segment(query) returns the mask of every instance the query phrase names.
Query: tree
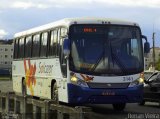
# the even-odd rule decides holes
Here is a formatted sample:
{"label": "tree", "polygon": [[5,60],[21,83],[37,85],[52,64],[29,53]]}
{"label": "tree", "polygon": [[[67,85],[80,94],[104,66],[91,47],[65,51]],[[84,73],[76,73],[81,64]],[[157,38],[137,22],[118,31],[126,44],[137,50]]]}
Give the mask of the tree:
{"label": "tree", "polygon": [[157,63],[156,61],[156,64],[155,69],[160,71],[160,57]]}

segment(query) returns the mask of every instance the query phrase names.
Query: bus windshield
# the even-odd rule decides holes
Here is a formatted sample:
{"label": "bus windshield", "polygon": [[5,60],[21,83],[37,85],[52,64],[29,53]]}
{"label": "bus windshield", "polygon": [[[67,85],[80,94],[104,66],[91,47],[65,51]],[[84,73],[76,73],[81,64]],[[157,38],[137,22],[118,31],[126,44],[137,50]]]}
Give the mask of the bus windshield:
{"label": "bus windshield", "polygon": [[73,71],[81,73],[86,73],[92,75],[127,75],[142,72],[143,70],[143,63],[141,33],[139,27],[135,26],[110,25],[72,25],[70,28],[69,34],[69,38],[71,41],[71,51],[69,65],[70,63],[70,70]]}

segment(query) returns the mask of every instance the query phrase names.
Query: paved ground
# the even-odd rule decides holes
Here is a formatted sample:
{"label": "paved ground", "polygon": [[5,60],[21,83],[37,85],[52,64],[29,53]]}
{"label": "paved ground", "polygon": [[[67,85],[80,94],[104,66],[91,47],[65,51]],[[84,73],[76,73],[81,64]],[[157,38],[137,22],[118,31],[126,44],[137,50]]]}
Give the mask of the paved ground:
{"label": "paved ground", "polygon": [[159,103],[154,103],[148,102],[144,105],[146,106],[140,106],[136,104],[127,104],[126,109],[122,112],[115,112],[112,107],[111,105],[96,105],[92,106],[92,108],[94,112],[93,114],[95,118],[100,119],[100,118],[103,119],[160,119],[160,108],[158,104]]}
{"label": "paved ground", "polygon": [[[140,106],[136,104],[127,104],[127,105],[124,111],[122,112],[115,112],[112,107],[112,105],[93,105],[91,106],[93,111],[94,112],[90,114],[92,118],[90,119],[160,119],[160,108],[158,103],[154,103],[148,102],[144,105],[146,106]],[[0,81],[0,89],[2,92],[13,91],[12,86],[12,81]]]}

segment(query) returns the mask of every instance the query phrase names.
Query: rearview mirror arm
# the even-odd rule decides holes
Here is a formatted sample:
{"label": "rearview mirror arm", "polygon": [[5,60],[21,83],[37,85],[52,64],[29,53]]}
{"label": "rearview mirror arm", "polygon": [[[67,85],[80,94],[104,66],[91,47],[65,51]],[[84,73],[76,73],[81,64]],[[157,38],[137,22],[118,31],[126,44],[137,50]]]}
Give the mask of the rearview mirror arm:
{"label": "rearview mirror arm", "polygon": [[146,41],[147,42],[148,42],[147,37],[143,35],[142,34],[142,39],[143,37]]}

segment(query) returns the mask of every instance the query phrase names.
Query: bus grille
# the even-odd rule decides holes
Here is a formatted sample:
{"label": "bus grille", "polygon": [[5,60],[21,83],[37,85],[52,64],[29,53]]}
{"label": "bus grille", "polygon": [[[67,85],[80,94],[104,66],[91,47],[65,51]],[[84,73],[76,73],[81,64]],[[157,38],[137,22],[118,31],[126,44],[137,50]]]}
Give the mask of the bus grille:
{"label": "bus grille", "polygon": [[90,89],[91,88],[127,88],[129,84],[130,83],[95,83],[91,82],[93,83],[90,82],[88,83],[87,83]]}

